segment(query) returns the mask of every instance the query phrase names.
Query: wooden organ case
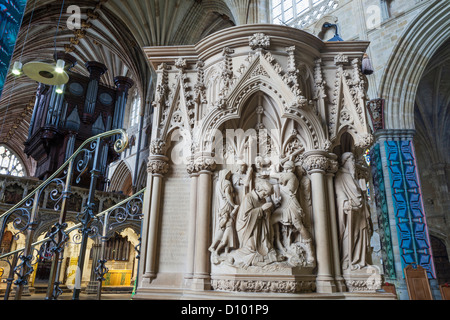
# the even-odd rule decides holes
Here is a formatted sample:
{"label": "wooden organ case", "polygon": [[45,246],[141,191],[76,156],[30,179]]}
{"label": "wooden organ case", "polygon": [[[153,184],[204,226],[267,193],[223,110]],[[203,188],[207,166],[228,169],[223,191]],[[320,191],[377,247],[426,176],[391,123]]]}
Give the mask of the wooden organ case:
{"label": "wooden organ case", "polygon": [[[76,64],[76,60],[68,54],[58,53],[56,59],[64,59],[66,63],[66,69],[69,76],[69,81],[65,86],[64,94],[57,94],[54,86],[50,86],[40,83],[37,89],[35,105],[30,124],[29,132],[24,151],[29,156],[36,160],[37,164],[35,177],[44,180],[53,174],[77,149],[85,140],[98,134],[123,127],[123,123],[129,90],[134,84],[130,78],[118,76],[114,78],[115,88],[101,83],[100,78],[107,72],[107,68],[104,64],[93,61],[87,62],[85,66],[89,73],[88,77],[70,71]],[[101,146],[100,175],[96,189],[102,190],[106,182],[106,171],[108,163],[116,160],[118,156],[113,149],[114,136]],[[89,174],[77,185],[84,188],[89,186]]]}

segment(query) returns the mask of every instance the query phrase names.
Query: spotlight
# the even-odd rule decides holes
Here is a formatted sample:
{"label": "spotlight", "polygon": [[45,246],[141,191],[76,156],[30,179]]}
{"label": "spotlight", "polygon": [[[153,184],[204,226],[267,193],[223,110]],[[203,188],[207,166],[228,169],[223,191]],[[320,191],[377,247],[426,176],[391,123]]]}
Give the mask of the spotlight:
{"label": "spotlight", "polygon": [[22,74],[22,63],[18,61],[17,60],[14,64],[11,72],[16,76],[18,76]]}
{"label": "spotlight", "polygon": [[64,73],[65,61],[61,59],[59,59],[56,64],[55,71],[56,72],[60,74]]}
{"label": "spotlight", "polygon": [[57,94],[63,94],[64,90],[64,85],[57,85],[55,91]]}

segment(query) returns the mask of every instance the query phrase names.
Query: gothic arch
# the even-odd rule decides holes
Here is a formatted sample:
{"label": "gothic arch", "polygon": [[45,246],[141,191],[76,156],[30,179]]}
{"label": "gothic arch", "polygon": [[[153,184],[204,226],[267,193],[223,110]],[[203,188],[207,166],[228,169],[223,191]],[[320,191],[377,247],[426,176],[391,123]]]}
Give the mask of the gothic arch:
{"label": "gothic arch", "polygon": [[394,50],[386,67],[385,72],[381,81],[380,89],[381,97],[386,100],[385,119],[385,125],[387,129],[414,129],[414,111],[416,94],[419,83],[424,71],[434,54],[450,37],[450,19],[448,19],[448,13],[450,9],[450,2],[446,1],[434,1],[407,27],[406,31],[399,40]]}
{"label": "gothic arch", "polygon": [[118,191],[116,192],[122,191],[126,195],[132,195],[132,178],[131,171],[126,162],[122,160],[116,168],[111,178],[111,182],[108,189],[110,191]]}
{"label": "gothic arch", "polygon": [[[290,108],[291,104],[296,98],[290,89],[285,85],[283,81],[276,82],[264,76],[258,76],[247,80],[236,88],[238,89],[230,95],[226,103],[226,109],[219,108],[210,113],[205,120],[202,127],[202,137],[206,137],[201,141],[206,142],[211,141],[214,131],[219,128],[224,123],[234,119],[239,119],[243,114],[248,101],[257,93],[261,92],[272,99],[276,107],[276,111],[280,119],[289,118],[297,122],[301,127],[305,129],[308,150],[318,149],[321,147],[320,142],[325,141],[325,133],[317,116],[310,110],[310,106],[305,106],[304,109],[296,108]],[[280,126],[279,130],[284,132],[284,128]]]}

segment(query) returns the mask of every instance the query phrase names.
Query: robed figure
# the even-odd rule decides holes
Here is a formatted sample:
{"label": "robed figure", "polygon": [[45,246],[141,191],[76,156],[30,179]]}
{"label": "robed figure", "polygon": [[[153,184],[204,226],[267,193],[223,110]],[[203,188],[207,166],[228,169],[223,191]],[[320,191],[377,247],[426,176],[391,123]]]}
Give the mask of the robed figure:
{"label": "robed figure", "polygon": [[236,239],[234,221],[235,223],[235,217],[239,207],[234,201],[234,191],[232,183],[230,180],[231,176],[231,170],[225,169],[219,172],[219,177],[217,185],[217,190],[219,207],[218,211],[217,220],[218,225],[215,232],[214,240],[209,250],[216,255],[220,254],[221,250],[224,250],[227,255],[231,249],[237,248],[238,244]]}
{"label": "robed figure", "polygon": [[339,236],[343,270],[356,270],[372,264],[370,254],[370,241],[373,230],[371,220],[370,213],[365,196],[356,178],[356,168],[354,154],[349,152],[343,154],[341,160],[342,166],[335,176],[335,185],[339,225]]}
{"label": "robed figure", "polygon": [[277,261],[276,253],[271,242],[272,238],[271,232],[270,217],[273,205],[272,202],[266,202],[266,198],[270,196],[273,192],[273,186],[265,180],[258,180],[255,185],[255,189],[245,195],[239,210],[236,222],[236,229],[238,236],[240,246],[237,252],[236,258],[243,263],[242,267],[255,266],[263,266],[273,262]]}

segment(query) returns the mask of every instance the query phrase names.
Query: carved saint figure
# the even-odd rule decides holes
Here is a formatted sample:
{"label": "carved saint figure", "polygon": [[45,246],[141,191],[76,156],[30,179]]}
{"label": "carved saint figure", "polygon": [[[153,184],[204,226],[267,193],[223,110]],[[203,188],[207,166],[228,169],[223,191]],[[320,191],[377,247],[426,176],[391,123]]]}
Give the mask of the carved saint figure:
{"label": "carved saint figure", "polygon": [[370,249],[370,242],[373,229],[371,221],[369,209],[363,192],[356,178],[355,171],[355,159],[353,153],[349,152],[343,154],[341,160],[342,167],[337,173],[335,178],[337,206],[339,223],[339,235],[342,263],[343,270],[357,270],[371,264]]}
{"label": "carved saint figure", "polygon": [[243,263],[243,267],[254,266],[262,266],[277,261],[276,253],[271,242],[271,234],[270,217],[273,205],[272,202],[265,201],[273,192],[273,186],[268,182],[258,178],[254,190],[246,195],[243,200],[239,210],[236,222],[236,229],[239,239],[240,247],[237,253]]}
{"label": "carved saint figure", "polygon": [[237,162],[238,166],[237,170],[232,177],[233,185],[236,191],[236,198],[239,200],[236,202],[240,203],[245,195],[250,192],[253,188],[252,189],[252,184],[253,168],[248,166],[244,161],[240,160]]}
{"label": "carved saint figure", "polygon": [[224,249],[227,255],[231,249],[239,247],[238,246],[234,227],[236,214],[239,207],[234,201],[234,192],[232,184],[230,180],[231,174],[231,170],[225,169],[219,172],[219,179],[217,185],[217,193],[219,196],[218,223],[218,227],[216,230],[215,237],[213,242],[209,249],[211,252],[217,256]]}

